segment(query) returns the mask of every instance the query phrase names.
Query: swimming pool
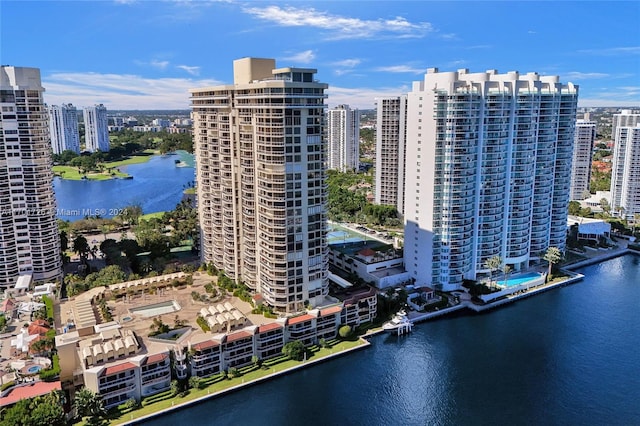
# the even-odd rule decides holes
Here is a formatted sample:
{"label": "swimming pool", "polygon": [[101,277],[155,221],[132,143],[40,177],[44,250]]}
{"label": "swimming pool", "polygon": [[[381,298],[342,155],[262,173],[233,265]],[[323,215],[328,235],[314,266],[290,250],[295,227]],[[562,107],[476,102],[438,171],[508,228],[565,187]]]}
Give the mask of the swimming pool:
{"label": "swimming pool", "polygon": [[[517,276],[515,276],[506,280],[506,287],[511,287],[520,285],[543,277],[542,274],[534,272],[525,273]],[[500,281],[496,281],[499,286],[505,286],[505,281],[504,280]]]}
{"label": "swimming pool", "polygon": [[35,374],[39,372],[43,368],[39,365],[31,365],[27,370],[28,373],[31,374]]}
{"label": "swimming pool", "polygon": [[179,311],[181,308],[177,301],[166,301],[168,302],[163,302],[129,309],[130,313],[140,315],[144,317],[150,317]]}

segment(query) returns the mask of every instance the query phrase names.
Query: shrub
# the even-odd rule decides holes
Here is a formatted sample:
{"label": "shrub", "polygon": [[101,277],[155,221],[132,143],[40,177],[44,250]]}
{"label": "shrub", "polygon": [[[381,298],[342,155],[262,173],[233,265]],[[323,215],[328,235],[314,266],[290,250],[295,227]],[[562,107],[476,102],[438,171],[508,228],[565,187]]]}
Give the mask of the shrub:
{"label": "shrub", "polygon": [[[46,309],[46,317],[49,318],[53,318],[54,316],[53,300],[46,295],[42,295],[42,300],[45,305]],[[53,323],[50,324],[53,326]]]}
{"label": "shrub", "polygon": [[52,364],[51,368],[44,370],[40,370],[39,376],[42,381],[54,381],[59,376],[60,372],[59,358],[58,354],[54,354],[52,358]]}
{"label": "shrub", "polygon": [[200,327],[203,331],[203,332],[207,332],[211,331],[211,329],[207,322],[205,318],[199,315],[198,314],[196,321],[196,322]]}
{"label": "shrub", "polygon": [[4,391],[9,388],[14,386],[16,384],[15,381],[11,381],[6,383],[5,383],[0,386],[0,392]]}
{"label": "shrub", "polygon": [[345,325],[340,327],[338,332],[340,337],[344,339],[347,339],[351,337],[352,335],[352,330],[351,326],[347,325]]}

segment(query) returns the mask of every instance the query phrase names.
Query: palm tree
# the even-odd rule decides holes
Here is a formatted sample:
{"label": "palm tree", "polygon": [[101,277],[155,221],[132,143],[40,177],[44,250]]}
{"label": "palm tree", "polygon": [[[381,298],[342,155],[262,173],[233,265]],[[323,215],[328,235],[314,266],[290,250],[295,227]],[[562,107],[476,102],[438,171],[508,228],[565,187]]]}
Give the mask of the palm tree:
{"label": "palm tree", "polygon": [[84,387],[75,393],[74,402],[74,406],[78,414],[82,417],[89,416],[94,422],[106,413],[103,402],[100,396],[88,389]]}
{"label": "palm tree", "polygon": [[73,241],[73,251],[79,255],[83,263],[85,262],[87,257],[90,252],[90,248],[88,243],[86,239],[83,235],[77,235]]}
{"label": "palm tree", "polygon": [[512,271],[512,267],[509,265],[505,264],[502,268],[502,271],[504,275],[504,283],[506,287],[507,278]]}
{"label": "palm tree", "polygon": [[484,263],[484,267],[490,270],[490,280],[493,285],[493,273],[500,268],[502,264],[502,260],[500,256],[498,255],[497,255],[487,259]]}
{"label": "palm tree", "polygon": [[553,265],[558,263],[562,260],[563,256],[562,252],[556,247],[549,247],[546,251],[543,257],[543,260],[547,261],[549,265],[548,267],[547,282],[550,278]]}
{"label": "palm tree", "polygon": [[638,225],[640,225],[640,213],[635,213],[634,216],[634,226],[633,224],[634,235],[637,233]]}

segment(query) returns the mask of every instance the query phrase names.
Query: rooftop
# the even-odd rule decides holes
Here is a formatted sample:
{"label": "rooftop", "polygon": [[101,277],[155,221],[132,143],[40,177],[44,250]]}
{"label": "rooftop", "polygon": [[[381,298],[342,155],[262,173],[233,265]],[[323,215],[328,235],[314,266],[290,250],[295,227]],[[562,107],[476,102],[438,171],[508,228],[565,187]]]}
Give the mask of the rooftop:
{"label": "rooftop", "polygon": [[27,399],[47,394],[55,390],[61,390],[61,381],[50,382],[37,381],[24,386],[15,387],[10,390],[8,394],[0,399],[0,407],[11,405],[23,399]]}

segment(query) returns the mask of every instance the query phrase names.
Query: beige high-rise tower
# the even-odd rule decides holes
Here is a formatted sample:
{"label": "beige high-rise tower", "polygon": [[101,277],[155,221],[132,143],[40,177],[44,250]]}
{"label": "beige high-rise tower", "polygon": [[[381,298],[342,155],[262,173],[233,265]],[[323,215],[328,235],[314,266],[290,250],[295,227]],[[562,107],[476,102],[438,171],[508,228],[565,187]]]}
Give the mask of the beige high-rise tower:
{"label": "beige high-rise tower", "polygon": [[314,306],[320,303],[328,293],[328,261],[325,170],[326,144],[324,140],[325,94],[327,86],[314,80],[315,69],[297,68],[276,68],[274,59],[244,58],[234,61],[234,84],[190,90],[193,114],[196,161],[197,199],[201,231],[201,254],[203,262],[212,263],[236,281],[240,281],[264,297],[266,303],[285,313],[299,311],[307,304]]}
{"label": "beige high-rise tower", "polygon": [[60,251],[60,241],[57,228],[48,121],[48,114],[43,99],[44,88],[41,83],[40,70],[36,68],[1,66],[0,71],[0,108],[2,112],[0,120],[0,288],[13,287],[20,275],[29,275],[36,281],[46,281],[60,278],[62,274],[62,265]]}

